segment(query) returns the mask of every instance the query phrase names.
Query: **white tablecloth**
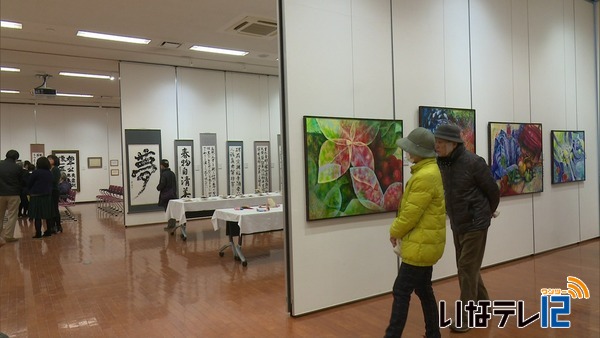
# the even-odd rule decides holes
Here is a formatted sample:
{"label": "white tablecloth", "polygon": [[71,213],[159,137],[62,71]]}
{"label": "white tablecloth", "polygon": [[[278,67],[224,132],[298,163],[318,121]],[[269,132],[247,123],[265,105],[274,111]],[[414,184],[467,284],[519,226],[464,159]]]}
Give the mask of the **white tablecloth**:
{"label": "white tablecloth", "polygon": [[268,211],[258,211],[257,208],[236,210],[232,208],[226,209],[216,209],[211,220],[215,231],[219,230],[221,226],[224,226],[226,221],[237,222],[240,228],[240,234],[250,234],[254,233],[279,230],[283,229],[284,220],[283,219],[283,206],[281,205],[275,208],[272,208]]}
{"label": "white tablecloth", "polygon": [[265,205],[268,198],[272,198],[277,204],[282,204],[282,195],[279,193],[268,193],[260,196],[257,194],[251,194],[244,197],[226,198],[216,197],[212,197],[204,199],[199,198],[187,199],[178,199],[170,200],[167,207],[166,214],[166,219],[175,219],[181,224],[186,223],[187,219],[185,213],[189,212],[230,208],[245,206],[250,206]]}

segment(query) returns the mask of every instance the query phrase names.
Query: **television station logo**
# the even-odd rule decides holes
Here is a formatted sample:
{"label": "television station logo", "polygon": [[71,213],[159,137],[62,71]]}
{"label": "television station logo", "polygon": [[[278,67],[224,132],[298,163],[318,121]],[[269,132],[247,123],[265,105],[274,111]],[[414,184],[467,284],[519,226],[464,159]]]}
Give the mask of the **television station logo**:
{"label": "television station logo", "polygon": [[[511,316],[516,317],[517,327],[524,328],[539,320],[541,328],[571,328],[571,322],[564,318],[571,314],[571,300],[590,299],[590,291],[586,284],[580,279],[574,276],[567,276],[566,289],[556,288],[540,288],[540,311],[528,317],[525,313],[525,302],[521,300],[487,300],[476,302],[469,300],[463,309],[462,301],[458,300],[455,303],[455,314],[463,313],[464,316],[457,315],[454,319],[455,326],[462,327],[464,323],[470,328],[486,328],[492,316],[501,317],[498,327],[503,329]],[[446,318],[446,303],[443,299],[439,301],[439,324],[441,328],[449,327],[454,321],[450,318]]]}

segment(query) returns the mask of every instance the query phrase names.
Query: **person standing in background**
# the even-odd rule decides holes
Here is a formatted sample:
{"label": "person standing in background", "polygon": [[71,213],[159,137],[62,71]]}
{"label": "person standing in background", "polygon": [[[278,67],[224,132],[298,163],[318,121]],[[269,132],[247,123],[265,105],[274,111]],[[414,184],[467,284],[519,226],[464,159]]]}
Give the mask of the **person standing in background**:
{"label": "person standing in background", "polygon": [[[160,193],[159,194],[159,200],[158,205],[162,207],[166,210],[168,205],[168,201],[172,199],[177,199],[177,180],[174,172],[170,170],[169,165],[169,161],[166,159],[161,159],[160,164],[160,180],[157,189]],[[175,227],[175,219],[169,219],[168,226],[163,229],[167,230]]]}
{"label": "person standing in background", "polygon": [[20,203],[18,211],[18,217],[27,217],[28,213],[29,202],[27,189],[27,185],[28,179],[31,173],[35,168],[29,161],[23,161],[23,174],[22,178],[23,184],[22,190],[20,196]]}
{"label": "person standing in background", "polygon": [[441,336],[439,326],[439,315],[437,304],[432,286],[432,276],[433,266],[443,255],[446,237],[446,221],[444,193],[441,175],[435,159],[436,155],[434,148],[434,136],[429,130],[419,127],[412,131],[406,138],[402,138],[397,141],[398,146],[404,150],[409,162],[415,163],[411,166],[411,177],[408,181],[398,209],[398,214],[390,228],[390,241],[396,253],[401,257],[402,261],[397,277],[393,286],[393,304],[389,325],[385,333],[385,337],[401,337],[407,320],[411,295],[414,291],[420,300],[425,321],[426,338],[436,338]]}
{"label": "person standing in background", "polygon": [[[51,236],[53,232],[52,228],[54,224],[53,219],[52,191],[53,179],[48,158],[44,157],[39,157],[36,162],[36,168],[30,176],[27,186],[30,196],[30,200],[29,217],[34,219],[35,231],[34,239],[38,239]],[[46,219],[46,231],[42,234],[41,230],[42,224],[42,219]]]}
{"label": "person standing in background", "polygon": [[[19,157],[19,153],[15,150],[9,150],[6,154],[6,159],[0,162],[0,247],[7,242],[13,242],[19,240],[13,237],[16,224],[18,210],[20,202],[20,196],[23,184],[22,175],[23,177],[23,169],[16,162]],[[8,222],[4,226],[3,221],[5,214],[8,216]]]}
{"label": "person standing in background", "polygon": [[476,302],[489,299],[489,295],[481,277],[480,271],[485,250],[488,229],[491,224],[491,218],[497,215],[496,210],[499,204],[500,191],[484,159],[464,148],[460,127],[453,125],[440,125],[435,132],[435,148],[438,155],[438,164],[442,175],[444,187],[447,213],[450,220],[455,249],[460,295],[463,307],[462,313],[454,315],[456,319],[461,319],[460,324],[452,323],[451,330],[457,332],[465,332],[470,329],[464,309],[468,301]]}
{"label": "person standing in background", "polygon": [[52,214],[51,229],[53,233],[63,233],[59,208],[59,195],[60,195],[58,186],[60,179],[61,174],[59,169],[60,161],[56,155],[50,155],[47,157],[50,163],[50,169],[53,178],[52,185],[51,201],[52,203]]}

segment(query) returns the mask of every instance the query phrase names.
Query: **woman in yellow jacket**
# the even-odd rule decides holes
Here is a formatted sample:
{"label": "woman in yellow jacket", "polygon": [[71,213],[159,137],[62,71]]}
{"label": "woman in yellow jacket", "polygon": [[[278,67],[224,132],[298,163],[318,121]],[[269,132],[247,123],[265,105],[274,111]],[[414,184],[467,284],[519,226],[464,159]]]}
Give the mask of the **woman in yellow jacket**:
{"label": "woman in yellow jacket", "polygon": [[393,287],[393,302],[390,323],[386,331],[386,337],[401,337],[407,318],[411,294],[414,291],[420,299],[425,319],[426,337],[440,337],[438,308],[431,282],[433,266],[442,256],[445,244],[445,205],[442,178],[436,161],[435,144],[435,138],[429,130],[419,127],[412,131],[407,137],[398,140],[398,146],[405,151],[410,162],[414,163],[411,167],[411,177],[407,183],[399,208],[398,214],[390,228],[390,240],[397,254],[401,256],[402,262]]}

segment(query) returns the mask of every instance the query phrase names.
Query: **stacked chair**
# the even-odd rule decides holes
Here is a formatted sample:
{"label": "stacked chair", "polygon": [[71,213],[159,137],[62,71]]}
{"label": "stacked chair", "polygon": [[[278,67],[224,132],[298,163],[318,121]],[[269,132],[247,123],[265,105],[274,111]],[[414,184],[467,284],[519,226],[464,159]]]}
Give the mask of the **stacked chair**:
{"label": "stacked chair", "polygon": [[106,189],[100,189],[100,194],[96,196],[96,201],[97,211],[103,212],[115,216],[122,214],[124,210],[123,198],[123,194],[124,190],[122,186],[111,185]]}

